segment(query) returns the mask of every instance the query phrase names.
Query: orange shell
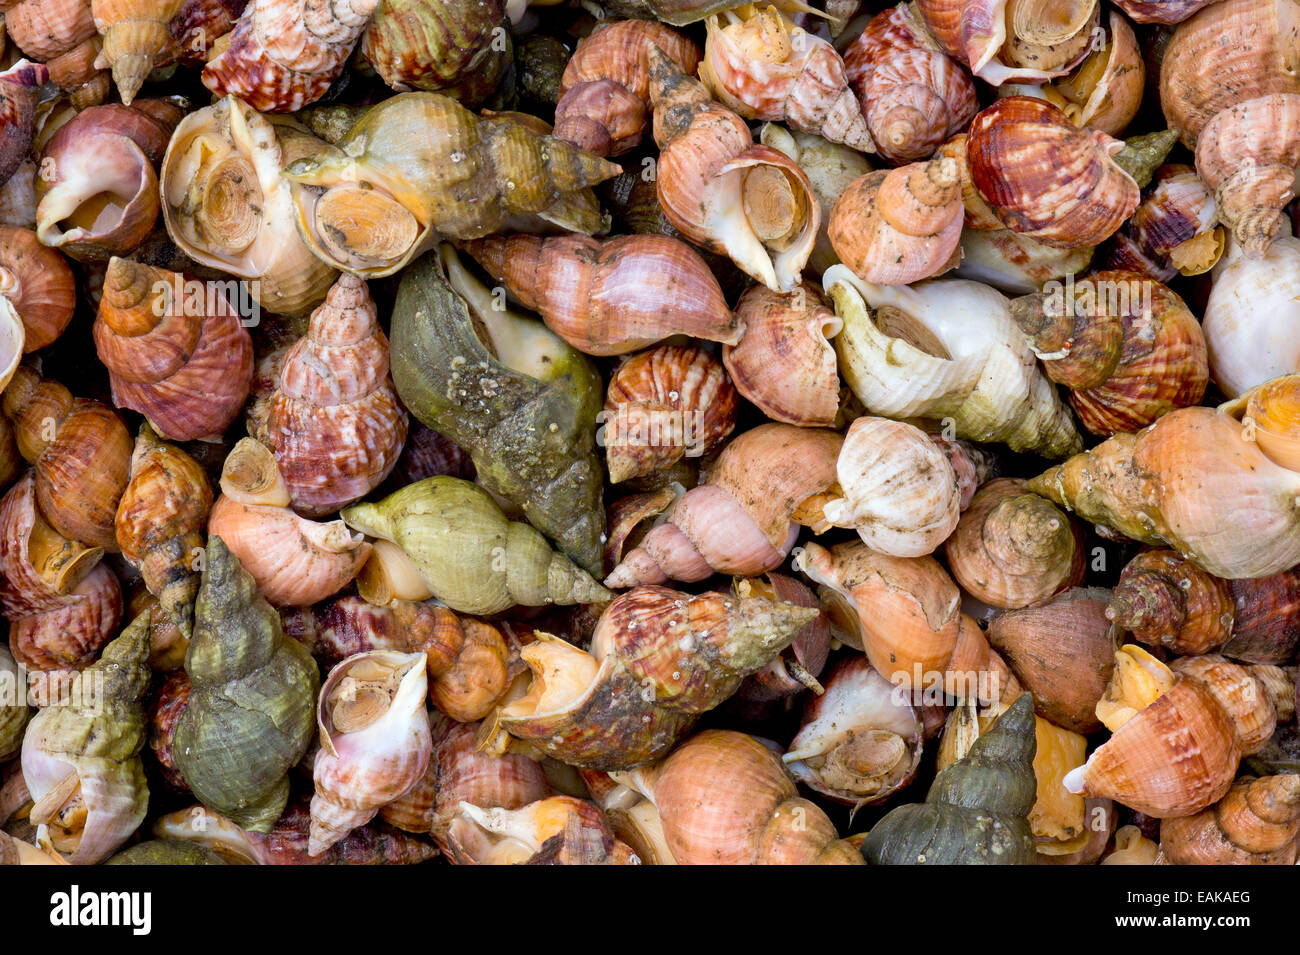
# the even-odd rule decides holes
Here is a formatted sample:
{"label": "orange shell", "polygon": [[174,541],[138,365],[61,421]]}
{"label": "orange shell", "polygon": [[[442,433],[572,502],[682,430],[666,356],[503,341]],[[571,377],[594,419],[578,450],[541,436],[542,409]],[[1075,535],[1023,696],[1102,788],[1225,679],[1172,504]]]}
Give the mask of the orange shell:
{"label": "orange shell", "polygon": [[1181,658],[1171,663],[1171,669],[1184,678],[1201,683],[1215,698],[1229,717],[1234,727],[1243,757],[1252,755],[1264,747],[1273,735],[1277,721],[1275,708],[1263,685],[1247,668],[1231,662],[1216,653]]}
{"label": "orange shell", "polygon": [[964,212],[961,200],[959,167],[953,159],[942,158],[923,163],[915,163],[888,171],[874,171],[858,177],[839,198],[830,213],[828,228],[829,239],[841,261],[863,280],[882,285],[905,285],[940,274],[957,263]]}
{"label": "orange shell", "polygon": [[1187,865],[1241,865],[1254,864],[1293,865],[1297,855],[1296,837],[1300,829],[1300,776],[1288,773],[1259,779],[1248,777],[1240,778],[1218,804],[1192,817],[1166,820],[1160,826],[1160,850],[1170,863]]}
{"label": "orange shell", "polygon": [[1205,654],[1222,645],[1232,633],[1234,616],[1232,595],[1226,582],[1207,573],[1174,551],[1165,548],[1140,553],[1123,569],[1106,615],[1147,646],[1162,645],[1176,654]]}
{"label": "orange shell", "polygon": [[5,27],[10,38],[28,57],[43,62],[62,54],[95,35],[95,27],[89,0],[23,0],[17,3],[5,3]]}
{"label": "orange shell", "polygon": [[36,351],[52,343],[61,335],[71,319],[76,306],[76,283],[72,270],[58,250],[49,248],[39,242],[35,233],[29,230],[9,225],[0,225],[0,296],[8,299],[22,320],[25,332],[24,353]]}

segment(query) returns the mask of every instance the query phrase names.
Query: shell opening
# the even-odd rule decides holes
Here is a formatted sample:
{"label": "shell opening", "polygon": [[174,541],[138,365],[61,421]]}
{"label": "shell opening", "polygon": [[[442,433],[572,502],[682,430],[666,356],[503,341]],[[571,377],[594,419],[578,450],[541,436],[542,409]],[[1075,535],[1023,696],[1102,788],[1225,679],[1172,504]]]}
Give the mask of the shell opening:
{"label": "shell opening", "polygon": [[1105,693],[1096,706],[1096,716],[1113,733],[1174,686],[1174,674],[1169,668],[1141,647],[1130,644],[1120,648],[1115,655],[1116,667]]}
{"label": "shell opening", "polygon": [[394,661],[375,654],[357,660],[331,688],[325,699],[326,727],[343,734],[359,732],[377,721],[388,712],[407,672],[421,661],[404,658]]}
{"label": "shell opening", "polygon": [[357,578],[358,593],[366,602],[378,606],[387,606],[396,600],[422,601],[430,598],[433,594],[424,581],[414,563],[396,544],[383,540],[375,540],[372,545],[371,554]]}
{"label": "shell opening", "polygon": [[288,507],[291,497],[271,451],[253,438],[245,437],[237,443],[225,460],[220,481],[221,491],[240,504]]}
{"label": "shell opening", "polygon": [[745,215],[755,234],[766,247],[778,252],[787,249],[798,239],[807,215],[805,198],[802,190],[797,188],[784,171],[774,166],[758,164],[745,173],[741,191]]}
{"label": "shell opening", "polygon": [[232,153],[213,164],[203,181],[199,212],[205,234],[210,241],[229,253],[236,254],[246,249],[255,239],[260,228],[261,211],[264,199],[253,165],[246,157]]}
{"label": "shell opening", "polygon": [[526,718],[564,711],[582,698],[595,682],[600,666],[596,658],[564,641],[548,635],[539,634],[540,639],[522,648],[519,654],[532,672],[532,678],[525,695],[501,708],[501,716],[506,719]]}
{"label": "shell opening", "polygon": [[874,322],[878,330],[885,336],[902,340],[930,356],[951,361],[952,356],[937,336],[920,321],[896,306],[883,305],[874,310]]}
{"label": "shell opening", "polygon": [[399,263],[420,240],[422,226],[415,216],[390,195],[369,183],[342,183],[327,189],[315,203],[313,211],[315,231],[321,244],[329,254],[333,263],[353,269],[386,269]]}

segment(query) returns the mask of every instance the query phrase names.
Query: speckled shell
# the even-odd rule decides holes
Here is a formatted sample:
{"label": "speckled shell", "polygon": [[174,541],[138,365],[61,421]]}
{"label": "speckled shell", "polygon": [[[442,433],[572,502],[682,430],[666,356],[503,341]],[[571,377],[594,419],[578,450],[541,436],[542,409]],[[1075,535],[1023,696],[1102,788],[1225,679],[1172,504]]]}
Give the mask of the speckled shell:
{"label": "speckled shell", "polygon": [[869,132],[878,152],[894,162],[911,162],[931,157],[943,141],[966,128],[978,109],[974,83],[963,65],[934,46],[905,3],[877,14],[843,54],[849,79],[858,97]]}
{"label": "speckled shell", "polygon": [[385,479],[396,463],[406,436],[407,417],[389,378],[388,341],[378,324],[376,307],[363,280],[343,274],[310,318],[307,335],[293,345],[280,363],[275,391],[259,399],[250,412],[250,434],[272,449],[296,511],[311,518],[327,515],[365,496]]}
{"label": "speckled shell", "polygon": [[253,109],[262,112],[294,112],[322,97],[341,72],[379,0],[252,0],[230,34],[217,45],[203,72],[203,83],[218,96],[237,95]]}
{"label": "speckled shell", "polygon": [[1085,248],[1096,245],[1116,232],[1137,206],[1141,197],[1136,182],[1110,158],[1123,144],[1100,131],[1076,129],[1061,110],[1044,101],[1018,96],[1001,99],[975,117],[967,139],[968,157],[973,182],[999,219],[1009,228],[1059,248]]}
{"label": "speckled shell", "polygon": [[648,52],[654,46],[671,58],[686,74],[694,74],[700,63],[700,52],[695,43],[660,23],[634,19],[601,24],[578,44],[561,75],[554,135],[598,156],[617,156],[635,149],[645,133],[650,111]]}
{"label": "speckled shell", "polygon": [[1269,93],[1300,93],[1300,74],[1296,69],[1296,47],[1300,40],[1300,4],[1293,0],[1225,0],[1211,4],[1178,26],[1163,53],[1160,71],[1160,99],[1165,121],[1180,134],[1183,144],[1193,150],[1202,130],[1214,115],[1231,106]]}
{"label": "speckled shell", "polygon": [[168,25],[172,46],[181,65],[192,67],[200,67],[204,65],[216,41],[230,32],[247,5],[248,0],[185,0],[179,13],[171,19]]}
{"label": "speckled shell", "polygon": [[623,355],[677,334],[735,344],[745,328],[728,306],[715,276],[700,256],[687,244],[670,236],[640,235],[603,239],[574,235],[553,238],[518,234],[474,240],[464,248],[525,307],[538,311],[549,328],[575,348],[592,355]]}
{"label": "speckled shell", "polygon": [[823,427],[832,425],[840,406],[840,385],[835,350],[828,340],[837,335],[842,325],[817,288],[807,281],[790,293],[776,293],[763,286],[754,286],[744,292],[736,306],[736,314],[746,331],[738,344],[724,346],[721,358],[737,390],[773,420],[802,426]]}
{"label": "speckled shell", "polygon": [[1182,654],[1203,654],[1220,647],[1232,633],[1234,618],[1232,598],[1227,582],[1205,572],[1172,550],[1157,549],[1138,555],[1124,567],[1106,614],[1140,642],[1149,646],[1163,646],[1172,652]]}
{"label": "speckled shell", "polygon": [[710,452],[729,436],[735,425],[738,397],[721,363],[702,348],[691,346],[663,346],[627,358],[612,374],[606,395],[601,431],[611,483],[618,483],[670,466],[685,456],[697,458]]}
{"label": "speckled shell", "polygon": [[247,398],[253,375],[253,346],[237,308],[224,293],[227,289],[186,279],[182,274],[116,257],[109,262],[93,332],[99,360],[108,368],[115,405],[143,413],[162,437],[177,441],[218,438],[236,420]]}
{"label": "speckled shell", "polygon": [[756,7],[751,15],[730,11],[708,17],[705,54],[699,72],[700,79],[720,101],[746,119],[786,122],[790,127],[868,152],[876,151],[856,96],[850,88],[844,62],[829,41],[795,26],[771,6],[763,10]]}

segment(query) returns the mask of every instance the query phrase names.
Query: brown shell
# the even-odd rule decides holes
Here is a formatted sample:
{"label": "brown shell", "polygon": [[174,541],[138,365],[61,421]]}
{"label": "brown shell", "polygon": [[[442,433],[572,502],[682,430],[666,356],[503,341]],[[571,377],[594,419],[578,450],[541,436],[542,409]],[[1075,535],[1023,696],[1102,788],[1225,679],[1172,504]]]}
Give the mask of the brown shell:
{"label": "brown shell", "polygon": [[1294,170],[1300,163],[1300,93],[1274,93],[1237,103],[1215,115],[1203,128],[1196,143],[1196,167],[1200,178],[1215,192],[1220,222],[1228,226],[1248,256],[1261,256],[1278,235],[1290,235],[1290,224],[1284,209],[1294,197]]}
{"label": "brown shell", "polygon": [[967,138],[968,159],[973,183],[1005,226],[1054,247],[1068,249],[1094,247],[1116,232],[1137,207],[1141,196],[1136,182],[1110,158],[1123,144],[1101,131],[1075,128],[1060,109],[1042,100],[1014,95],[997,101],[975,117]]}
{"label": "brown shell", "polygon": [[1141,711],[1092,754],[1081,771],[1085,794],[1111,798],[1134,810],[1160,819],[1192,815],[1219,800],[1230,788],[1242,753],[1231,720],[1207,687],[1193,680],[1179,679],[1170,690]]}
{"label": "brown shell", "polygon": [[1094,709],[1106,690],[1115,666],[1114,631],[1106,609],[1111,592],[1097,588],[1074,588],[1028,608],[1001,613],[988,624],[988,642],[1003,655],[1020,682],[1034,695],[1035,711],[1054,724],[1078,733],[1092,733],[1102,728]]}
{"label": "brown shell", "polygon": [[4,134],[0,146],[0,184],[6,182],[29,155],[37,105],[41,89],[48,80],[48,70],[45,66],[22,60],[0,73],[0,134]]}
{"label": "brown shell", "polygon": [[1161,284],[1132,271],[1102,271],[1063,286],[1058,282],[1048,283],[1049,290],[1013,302],[1013,315],[1029,337],[1050,378],[1071,388],[1070,401],[1085,428],[1100,435],[1139,431],[1167,412],[1201,403],[1209,377],[1208,353],[1201,325],[1179,296]]}
{"label": "brown shell", "polygon": [[612,374],[605,399],[602,432],[611,483],[618,483],[670,466],[684,456],[699,457],[708,453],[729,436],[735,426],[738,398],[722,364],[704,349],[696,346],[662,346],[627,358]]}
{"label": "brown shell", "polygon": [[122,496],[115,519],[115,534],[124,558],[140,570],[148,589],[159,598],[161,608],[173,619],[186,639],[190,636],[193,622],[193,605],[201,579],[195,561],[205,548],[204,530],[213,499],[211,487],[203,468],[181,449],[158,440],[146,424],[141,430],[132,459],[130,478]]}
{"label": "brown shell", "polygon": [[64,386],[42,378],[30,368],[21,366],[3,396],[3,413],[12,420],[21,452],[35,467],[35,494],[42,513],[59,534],[88,545],[117,551],[113,519],[128,478],[133,441],[120,417],[105,405],[86,399],[74,399]]}
{"label": "brown shell", "polygon": [[1084,573],[1082,530],[1050,501],[1024,490],[1025,481],[1000,477],[981,487],[944,548],[951,573],[966,592],[989,605],[1009,609],[1025,607],[1072,585],[1082,584]]}
{"label": "brown shell", "polygon": [[23,351],[29,353],[48,346],[60,336],[72,318],[76,303],[76,282],[73,272],[57,249],[51,249],[40,243],[35,233],[27,229],[9,225],[0,225],[0,296],[8,299],[22,320],[25,333]]}
{"label": "brown shell", "polygon": [[1244,777],[1238,780],[1218,804],[1194,816],[1162,821],[1160,828],[1160,849],[1168,863],[1185,865],[1294,865],[1297,855],[1297,835],[1300,831],[1300,775],[1285,774],[1262,778]]}
{"label": "brown shell", "polygon": [[860,851],[839,838],[832,823],[816,805],[799,797],[778,756],[755,738],[734,731],[705,730],[686,741],[655,769],[650,794],[659,812],[672,858],[684,865],[769,864],[864,864]]}
{"label": "brown shell", "polygon": [[[796,634],[789,647],[765,667],[746,677],[737,695],[743,699],[757,701],[784,699],[809,689],[817,690],[816,682],[826,664],[832,638],[828,614],[822,611]],[[783,574],[769,573],[762,579],[746,579],[732,582],[736,593],[756,593],[798,606],[821,609],[817,599],[810,589],[797,579]]]}
{"label": "brown shell", "polygon": [[635,149],[642,139],[649,116],[649,70],[646,56],[652,45],[668,56],[687,74],[694,74],[700,63],[700,52],[695,43],[661,23],[634,19],[601,24],[579,43],[562,74],[553,135],[598,156],[618,156]]}
{"label": "brown shell", "polygon": [[1106,615],[1146,646],[1162,646],[1176,654],[1201,654],[1216,649],[1226,641],[1233,630],[1234,612],[1228,583],[1207,573],[1173,550],[1159,549],[1139,554],[1123,569]]}
{"label": "brown shell", "polygon": [[736,390],[773,420],[801,426],[826,427],[833,425],[840,405],[840,381],[835,350],[828,340],[838,333],[842,324],[818,289],[806,281],[791,293],[778,293],[758,284],[746,290],[736,305],[736,314],[746,331],[738,344],[723,347],[722,358]]}
{"label": "brown shell", "polygon": [[180,65],[191,67],[203,66],[217,40],[231,31],[247,4],[249,0],[185,0],[180,11],[169,21],[169,31],[174,52]]}
{"label": "brown shell", "polygon": [[250,433],[274,452],[277,465],[290,493],[292,506],[306,516],[317,517],[330,514],[368,494],[386,478],[398,459],[406,435],[407,417],[389,377],[389,343],[377,320],[377,311],[364,280],[344,273],[334,284],[323,303],[312,312],[306,336],[294,344],[280,361],[275,390],[250,408]]}
{"label": "brown shell", "polygon": [[1213,3],[1177,27],[1164,50],[1160,70],[1160,100],[1165,122],[1179,133],[1184,145],[1194,150],[1202,130],[1214,115],[1233,105],[1270,93],[1300,93],[1300,73],[1297,69],[1297,45],[1300,41],[1300,13],[1294,0],[1225,0]]}
{"label": "brown shell", "polygon": [[697,252],[678,239],[656,235],[635,235],[603,240],[577,235],[549,238],[527,235],[493,236],[468,243],[465,250],[526,307],[539,312],[549,328],[575,348],[592,355],[623,355],[677,334],[735,344],[744,330],[726,303],[716,278]]}
{"label": "brown shell", "polygon": [[98,356],[109,371],[114,403],[144,414],[161,436],[176,441],[218,438],[236,420],[249,393],[253,372],[253,344],[238,312],[221,287],[237,283],[197,283],[176,272],[115,257],[109,262],[93,332]]}
{"label": "brown shell", "polygon": [[957,264],[964,211],[961,200],[959,167],[953,159],[941,158],[922,163],[914,163],[889,171],[873,171],[855,179],[835,203],[828,220],[828,237],[840,260],[865,281],[886,285],[908,284],[940,274]]}
{"label": "brown shell", "polygon": [[114,82],[124,104],[129,106],[153,68],[170,58],[170,42],[169,21],[181,11],[184,0],[92,0],[91,7],[96,27],[104,41],[100,64],[112,70]]}
{"label": "brown shell", "polygon": [[1233,600],[1235,623],[1231,638],[1220,648],[1226,656],[1249,663],[1282,665],[1293,661],[1297,642],[1300,638],[1300,569],[1293,568],[1265,578],[1231,580],[1227,582]]}
{"label": "brown shell", "polygon": [[874,16],[856,40],[845,50],[844,59],[850,81],[858,97],[869,131],[879,153],[893,161],[904,164],[931,156],[945,140],[967,127],[978,108],[974,84],[968,71],[956,60],[928,44],[906,4],[900,4]]}
{"label": "brown shell", "polygon": [[158,690],[150,710],[150,722],[149,745],[157,760],[164,779],[175,791],[188,792],[189,788],[180,772],[176,767],[172,755],[172,747],[176,725],[188,703],[191,686],[189,678],[183,668],[170,675]]}
{"label": "brown shell", "polygon": [[1115,237],[1115,244],[1106,263],[1107,268],[1136,270],[1159,282],[1167,282],[1178,274],[1193,275],[1208,271],[1217,261],[1223,250],[1224,237],[1222,228],[1216,226],[1218,210],[1213,191],[1208,189],[1190,165],[1166,164],[1158,170],[1149,191],[1130,219]]}

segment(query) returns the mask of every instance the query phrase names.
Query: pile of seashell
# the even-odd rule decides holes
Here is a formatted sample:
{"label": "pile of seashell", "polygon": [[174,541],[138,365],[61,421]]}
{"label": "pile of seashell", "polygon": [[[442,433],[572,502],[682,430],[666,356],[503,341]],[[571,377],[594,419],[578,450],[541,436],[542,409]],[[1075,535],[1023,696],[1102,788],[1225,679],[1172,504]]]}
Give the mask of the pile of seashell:
{"label": "pile of seashell", "polygon": [[1292,236],[1300,137],[1300,0],[836,0],[737,5],[705,0],[524,0],[0,0],[0,614],[0,863],[53,864],[695,863],[1295,864],[1300,847],[1300,738],[1296,718],[1300,599],[1300,240]]}

